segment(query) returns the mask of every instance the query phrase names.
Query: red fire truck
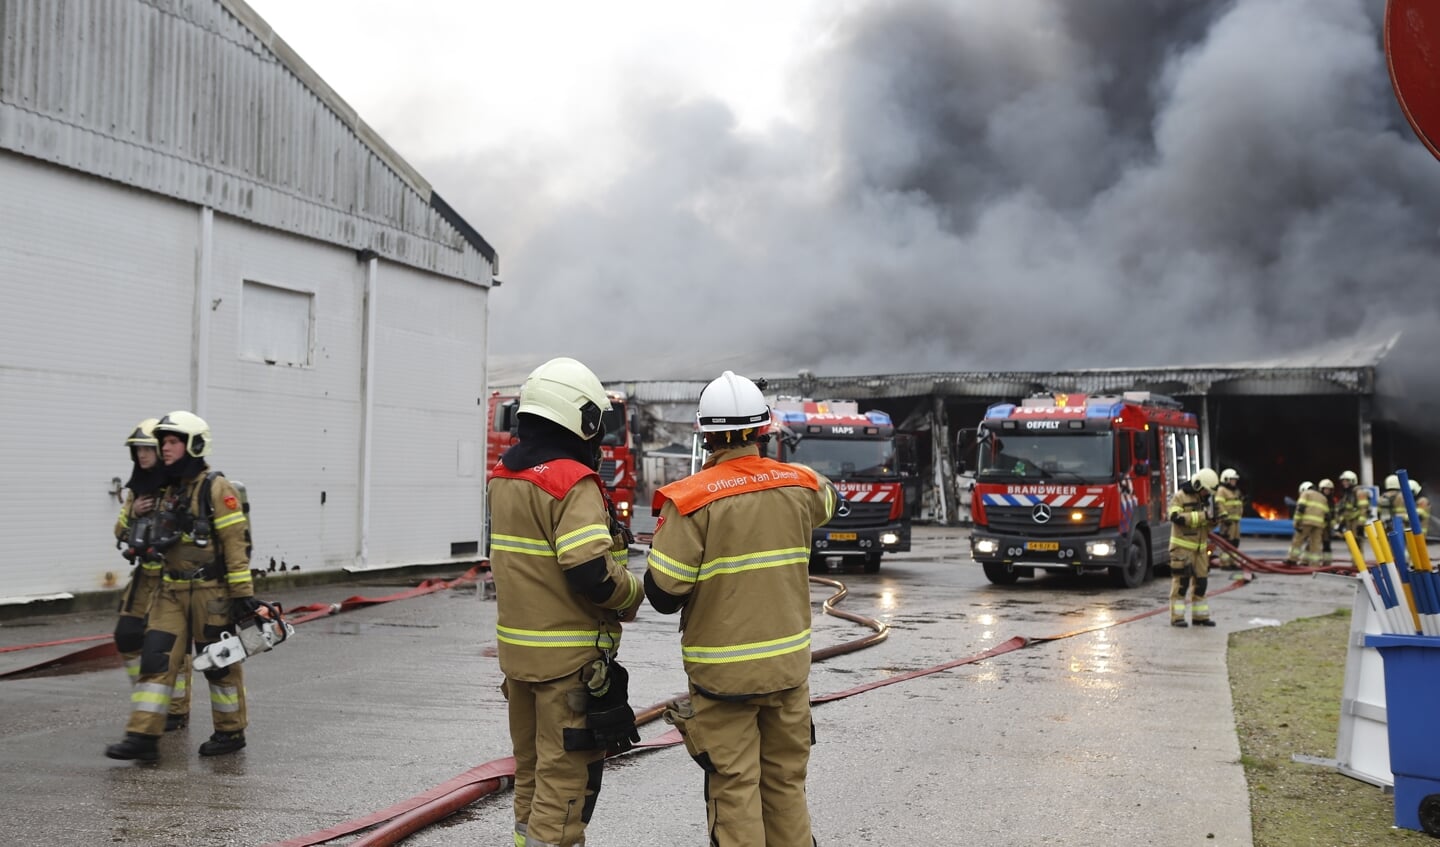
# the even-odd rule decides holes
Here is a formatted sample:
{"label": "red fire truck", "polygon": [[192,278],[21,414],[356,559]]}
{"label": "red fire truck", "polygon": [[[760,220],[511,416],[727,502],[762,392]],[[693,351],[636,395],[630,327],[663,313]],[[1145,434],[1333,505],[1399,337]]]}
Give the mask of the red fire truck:
{"label": "red fire truck", "polygon": [[[639,444],[626,395],[621,392],[609,391],[611,409],[604,414],[605,433],[601,445],[602,458],[599,473],[607,488],[619,519],[628,527],[631,523],[640,470]],[[489,427],[487,435],[487,446],[490,466],[516,441],[518,396],[493,392],[489,400]]]}
{"label": "red fire truck", "polygon": [[772,408],[773,445],[779,460],[805,464],[832,480],[843,499],[831,521],[813,532],[812,570],[823,570],[827,556],[861,558],[865,573],[878,572],[883,552],[909,552],[915,496],[907,498],[907,488],[918,492],[912,436],[897,433],[890,415],[880,411],[860,412],[857,402],[844,400],[815,400],[779,396]]}
{"label": "red fire truck", "polygon": [[1119,586],[1135,588],[1151,577],[1153,565],[1167,554],[1170,530],[1165,511],[1173,493],[1200,468],[1197,420],[1173,399],[1148,392],[1126,392],[1122,395],[1094,396],[1057,394],[990,406],[977,430],[968,431],[977,447],[972,509],[971,553],[993,584],[1009,584],[1042,570],[1076,573],[1108,572]]}

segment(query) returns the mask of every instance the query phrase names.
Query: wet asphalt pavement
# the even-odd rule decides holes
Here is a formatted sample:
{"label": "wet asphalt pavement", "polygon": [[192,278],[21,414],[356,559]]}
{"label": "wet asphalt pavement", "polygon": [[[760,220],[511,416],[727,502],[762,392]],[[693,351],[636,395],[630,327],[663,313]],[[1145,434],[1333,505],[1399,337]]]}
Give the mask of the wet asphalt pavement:
{"label": "wet asphalt pavement", "polygon": [[[1173,629],[1164,614],[1026,648],[815,707],[816,740],[808,785],[815,832],[821,845],[1250,845],[1249,803],[1233,720],[1225,658],[1227,632],[1351,608],[1354,588],[1344,579],[1265,575],[1236,590],[1215,595],[1230,574],[1218,571],[1212,578],[1214,629]],[[356,610],[302,624],[291,641],[246,663],[250,723],[248,748],[231,756],[201,759],[195,749],[210,733],[209,714],[197,712],[189,728],[163,738],[160,763],[143,765],[106,759],[102,749],[123,735],[129,686],[115,659],[0,682],[0,829],[11,843],[42,845],[254,845],[284,841],[389,807],[510,752],[494,646],[494,601],[467,587]],[[811,694],[823,695],[979,653],[1016,636],[1053,636],[1165,608],[1168,578],[1126,592],[1097,577],[1049,577],[992,587],[969,557],[964,529],[918,527],[913,552],[886,558],[879,574],[834,573],[851,591],[839,608],[884,620],[892,629],[884,643],[814,665]],[[700,771],[679,746],[631,754],[611,761],[587,843],[633,847],[705,843]],[[632,675],[632,703],[638,711],[684,691],[675,619],[646,609],[626,630],[621,656]],[[502,791],[401,842],[429,846],[510,844],[510,794]],[[21,619],[0,624],[0,647],[110,632],[112,616],[89,613]],[[410,583],[370,581],[258,592],[292,607],[399,592]],[[857,639],[868,630],[818,611],[832,589],[816,585],[815,648]],[[74,650],[84,644],[0,654],[0,673]],[[1282,550],[1280,541],[1246,540],[1246,550]],[[658,721],[640,729],[647,740],[669,728]]]}

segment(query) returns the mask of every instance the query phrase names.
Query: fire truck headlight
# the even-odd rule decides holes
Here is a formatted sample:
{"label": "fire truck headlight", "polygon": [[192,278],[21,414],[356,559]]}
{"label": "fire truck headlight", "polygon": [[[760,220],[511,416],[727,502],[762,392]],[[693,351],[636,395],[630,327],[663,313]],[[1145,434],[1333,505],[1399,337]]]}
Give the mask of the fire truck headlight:
{"label": "fire truck headlight", "polygon": [[899,540],[898,534],[891,532],[886,532],[881,534],[880,539],[882,546],[889,546],[897,544]]}
{"label": "fire truck headlight", "polygon": [[631,510],[631,503],[627,501],[619,501],[614,505],[620,517],[628,517]]}
{"label": "fire truck headlight", "polygon": [[974,552],[981,554],[993,554],[997,552],[999,548],[998,542],[995,539],[983,538],[974,541]]}
{"label": "fire truck headlight", "polygon": [[1115,551],[1115,546],[1112,542],[1106,541],[1092,541],[1086,543],[1087,553],[1093,557],[1101,558],[1111,556]]}

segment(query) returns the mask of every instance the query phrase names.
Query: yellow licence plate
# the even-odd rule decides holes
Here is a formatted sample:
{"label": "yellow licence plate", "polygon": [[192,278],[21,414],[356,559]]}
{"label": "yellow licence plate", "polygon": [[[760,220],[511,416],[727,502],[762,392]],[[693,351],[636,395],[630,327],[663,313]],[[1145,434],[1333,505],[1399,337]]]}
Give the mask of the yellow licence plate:
{"label": "yellow licence plate", "polygon": [[1026,542],[1026,549],[1036,551],[1058,551],[1059,547],[1059,542]]}
{"label": "yellow licence plate", "polygon": [[851,532],[832,532],[828,534],[828,539],[834,541],[853,541],[858,539],[857,533]]}

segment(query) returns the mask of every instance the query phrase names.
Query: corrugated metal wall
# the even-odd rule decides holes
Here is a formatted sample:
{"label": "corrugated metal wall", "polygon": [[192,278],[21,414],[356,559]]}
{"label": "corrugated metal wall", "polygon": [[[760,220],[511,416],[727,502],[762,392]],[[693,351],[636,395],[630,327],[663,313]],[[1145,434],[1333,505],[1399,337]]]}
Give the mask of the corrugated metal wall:
{"label": "corrugated metal wall", "polygon": [[[129,570],[110,539],[120,502],[110,490],[131,471],[123,440],[137,421],[183,407],[199,411],[213,427],[212,465],[248,485],[253,505],[256,568],[278,560],[308,570],[473,560],[482,525],[486,320],[493,251],[378,139],[238,0],[0,0],[0,319],[0,463],[6,484],[0,487],[0,601],[113,587]],[[288,365],[243,355],[246,281],[283,290],[312,317],[312,354]],[[379,254],[362,261],[358,246]]]}
{"label": "corrugated metal wall", "polygon": [[392,151],[239,0],[0,0],[0,147],[221,211],[262,224],[357,249],[367,248],[395,261],[488,286],[494,259],[484,257],[431,204],[431,188]]}
{"label": "corrugated metal wall", "polygon": [[121,503],[109,493],[112,478],[128,479],[131,464],[123,440],[139,421],[188,404],[193,296],[199,212],[182,204],[0,152],[0,340],[0,430],[9,434],[0,443],[0,597],[98,589],[129,571],[110,534]]}

